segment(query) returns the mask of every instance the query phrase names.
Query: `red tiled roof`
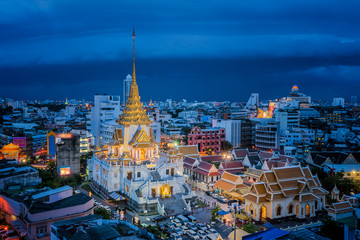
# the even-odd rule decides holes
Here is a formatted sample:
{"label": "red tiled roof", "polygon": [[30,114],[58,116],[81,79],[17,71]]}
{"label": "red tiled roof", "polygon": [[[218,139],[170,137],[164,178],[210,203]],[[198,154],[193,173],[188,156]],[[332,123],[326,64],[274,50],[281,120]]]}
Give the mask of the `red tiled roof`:
{"label": "red tiled roof", "polygon": [[273,168],[271,167],[284,167],[286,163],[286,162],[277,161],[269,160],[267,162],[269,169]]}
{"label": "red tiled roof", "polygon": [[236,157],[243,157],[247,156],[248,152],[246,149],[240,149],[238,150],[234,150]]}
{"label": "red tiled roof", "polygon": [[260,158],[271,158],[273,155],[273,153],[262,151],[260,152],[258,153],[260,154],[258,154]]}
{"label": "red tiled roof", "polygon": [[227,171],[233,169],[244,169],[243,165],[241,161],[233,161],[229,162],[223,162],[219,165],[223,167],[224,168],[222,169]]}
{"label": "red tiled roof", "polygon": [[185,157],[183,161],[183,163],[187,165],[191,165],[191,166],[195,163],[196,159],[188,157]]}
{"label": "red tiled roof", "polygon": [[194,170],[194,171],[203,175],[210,176],[216,176],[221,174],[218,172],[210,172],[202,170],[202,169],[197,168],[195,169]]}
{"label": "red tiled roof", "polygon": [[199,165],[197,167],[205,171],[210,171],[210,170],[213,166],[213,164],[208,163],[204,161],[200,161]]}
{"label": "red tiled roof", "polygon": [[215,155],[213,156],[201,156],[201,160],[203,161],[210,162],[208,161],[215,162],[222,162],[224,160],[222,156],[220,155]]}

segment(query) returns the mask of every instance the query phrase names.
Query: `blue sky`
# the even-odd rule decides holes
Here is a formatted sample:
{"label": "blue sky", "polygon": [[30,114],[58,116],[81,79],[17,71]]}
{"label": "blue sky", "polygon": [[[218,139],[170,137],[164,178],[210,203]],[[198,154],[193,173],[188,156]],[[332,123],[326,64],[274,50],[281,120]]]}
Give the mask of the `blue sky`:
{"label": "blue sky", "polygon": [[317,99],[329,100],[333,97],[359,95],[360,71],[360,33],[358,29],[360,22],[360,1],[307,1],[213,1],[209,0],[189,1],[128,1],[110,0],[106,1],[58,0],[47,1],[3,0],[0,4],[0,70],[1,96],[22,99],[37,99],[92,98],[95,93],[122,94],[122,81],[131,70],[132,44],[132,26],[136,27],[137,76],[142,99],[181,99],[246,101],[252,92],[258,92],[261,99],[279,98],[286,95],[293,84],[297,84],[301,91]]}

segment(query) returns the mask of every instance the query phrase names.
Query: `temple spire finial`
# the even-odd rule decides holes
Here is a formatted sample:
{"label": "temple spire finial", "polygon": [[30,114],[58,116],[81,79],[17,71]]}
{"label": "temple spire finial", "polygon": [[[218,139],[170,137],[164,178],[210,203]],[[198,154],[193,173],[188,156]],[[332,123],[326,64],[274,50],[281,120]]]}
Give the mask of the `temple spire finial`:
{"label": "temple spire finial", "polygon": [[133,40],[133,69],[132,80],[136,82],[136,78],[135,63],[135,27],[133,27],[133,36],[132,34]]}

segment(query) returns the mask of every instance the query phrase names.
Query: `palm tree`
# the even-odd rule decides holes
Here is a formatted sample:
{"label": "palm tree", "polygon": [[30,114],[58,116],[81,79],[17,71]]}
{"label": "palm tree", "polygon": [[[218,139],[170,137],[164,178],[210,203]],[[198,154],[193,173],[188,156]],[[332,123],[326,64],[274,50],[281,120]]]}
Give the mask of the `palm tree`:
{"label": "palm tree", "polygon": [[221,208],[217,203],[216,205],[211,211],[211,217],[212,215],[211,221],[214,221],[212,222],[216,221],[216,218],[217,214],[221,209]]}

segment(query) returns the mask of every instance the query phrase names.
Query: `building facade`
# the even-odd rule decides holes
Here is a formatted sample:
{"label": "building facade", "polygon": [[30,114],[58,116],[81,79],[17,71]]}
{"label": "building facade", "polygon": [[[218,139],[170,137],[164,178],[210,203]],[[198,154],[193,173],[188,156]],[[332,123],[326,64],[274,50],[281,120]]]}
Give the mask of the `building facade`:
{"label": "building facade", "polygon": [[76,174],[80,173],[80,135],[62,133],[64,134],[57,134],[56,141],[56,169],[57,173],[61,176]]}
{"label": "building facade", "polygon": [[247,215],[256,221],[281,218],[291,216],[301,219],[316,216],[316,212],[325,209],[325,196],[328,192],[323,189],[317,176],[313,176],[309,168],[310,167],[290,166],[289,167],[273,168],[269,171],[263,171],[258,181],[252,184],[249,193],[243,196],[245,200],[245,210]]}
{"label": "building facade", "polygon": [[225,129],[223,128],[216,128],[202,129],[198,127],[194,127],[188,135],[188,144],[191,145],[197,145],[200,152],[205,152],[209,151],[218,153],[221,152],[223,145],[225,141]]}

